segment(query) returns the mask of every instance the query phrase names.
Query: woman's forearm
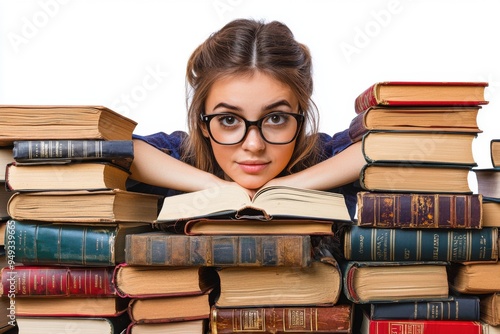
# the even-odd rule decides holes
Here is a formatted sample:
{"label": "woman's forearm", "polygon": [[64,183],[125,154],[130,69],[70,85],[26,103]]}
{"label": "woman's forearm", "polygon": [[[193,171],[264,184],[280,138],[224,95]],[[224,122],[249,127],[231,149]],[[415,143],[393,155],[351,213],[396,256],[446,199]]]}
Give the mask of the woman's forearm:
{"label": "woman's forearm", "polygon": [[280,178],[272,180],[269,184],[274,184],[285,185],[309,189],[323,190],[327,190],[353,182],[359,179],[360,171],[366,162],[361,150],[361,143],[359,142],[350,146],[338,154],[326,160],[300,172]]}
{"label": "woman's forearm", "polygon": [[131,178],[137,181],[161,187],[185,191],[194,191],[204,189],[225,183],[225,181],[209,173],[200,170],[176,159],[164,153],[143,141],[139,140],[134,140],[134,159],[131,168]]}

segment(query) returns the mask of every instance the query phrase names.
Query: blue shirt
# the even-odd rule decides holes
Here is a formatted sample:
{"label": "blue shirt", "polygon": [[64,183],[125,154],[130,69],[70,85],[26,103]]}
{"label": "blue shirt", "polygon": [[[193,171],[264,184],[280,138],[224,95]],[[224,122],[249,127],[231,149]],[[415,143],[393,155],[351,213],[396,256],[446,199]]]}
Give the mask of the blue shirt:
{"label": "blue shirt", "polygon": [[[176,131],[170,134],[161,132],[146,136],[134,135],[134,139],[139,139],[144,141],[164,152],[177,159],[181,159],[182,154],[181,150],[182,142],[187,138],[188,134],[182,131]],[[323,161],[339,153],[352,144],[349,136],[347,130],[337,133],[333,136],[323,133],[319,133],[319,142],[321,155],[320,160]],[[355,182],[329,191],[340,193],[344,195],[347,207],[352,219],[354,218],[356,207],[356,193],[360,190]],[[178,191],[130,181],[128,185],[129,190],[134,191],[157,194],[165,196],[169,196],[181,193]]]}

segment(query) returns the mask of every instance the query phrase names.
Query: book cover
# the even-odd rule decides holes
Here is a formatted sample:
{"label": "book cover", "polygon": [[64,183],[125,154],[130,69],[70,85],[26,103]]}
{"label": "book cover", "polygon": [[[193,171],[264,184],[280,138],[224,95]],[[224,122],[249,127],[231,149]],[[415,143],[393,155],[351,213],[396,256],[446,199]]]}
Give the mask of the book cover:
{"label": "book cover", "polygon": [[464,294],[488,294],[500,291],[500,280],[496,279],[500,276],[500,262],[470,262],[468,263],[453,263],[449,269],[449,275],[450,287],[457,292]]}
{"label": "book cover", "polygon": [[369,305],[369,314],[371,319],[375,320],[379,320],[383,319],[388,320],[460,320],[480,321],[480,310],[479,297],[472,295],[460,295],[458,296],[451,296],[447,299],[431,301],[405,302],[393,303],[374,303]]}
{"label": "book cover", "polygon": [[408,229],[374,228],[355,226],[351,226],[351,228],[345,231],[344,246],[344,255],[347,260],[364,261],[444,261],[459,262],[482,261],[498,261],[498,229],[494,227],[478,229]]}
{"label": "book cover", "polygon": [[224,308],[212,307],[210,323],[211,329],[211,333],[216,334],[243,333],[287,333],[291,332],[306,333],[352,333],[352,326],[354,310],[353,304],[338,304],[333,306],[317,307],[263,307],[241,308]]}
{"label": "book cover", "polygon": [[362,188],[367,191],[384,192],[411,192],[434,193],[472,193],[468,180],[469,172],[473,169],[469,166],[455,165],[421,164],[411,163],[367,163],[362,168],[359,181]]}
{"label": "book cover", "polygon": [[476,194],[454,194],[432,193],[381,193],[361,191],[357,195],[357,225],[365,227],[396,228],[439,228],[478,229],[482,227],[483,207],[482,195]]}
{"label": "book cover", "polygon": [[357,304],[362,304],[386,302],[409,302],[435,300],[441,300],[449,297],[449,288],[447,272],[447,262],[424,261],[342,261],[343,289],[344,294],[348,300]]}
{"label": "book cover", "polygon": [[130,167],[134,156],[133,144],[132,140],[28,140],[24,141],[15,141],[13,145],[13,157],[17,162],[38,164],[41,163],[58,163],[81,162],[94,161],[109,162],[127,169]]}
{"label": "book cover", "polygon": [[375,130],[427,132],[431,131],[452,132],[461,132],[478,133],[482,132],[478,125],[477,117],[481,106],[472,106],[464,107],[460,106],[442,107],[444,106],[434,107],[404,106],[403,107],[385,106],[370,107],[355,116],[351,121],[348,130],[349,136],[352,142],[360,141],[365,134],[369,131]]}
{"label": "book cover", "polygon": [[462,321],[458,320],[454,321],[440,320],[378,320],[370,319],[366,313],[363,313],[363,317],[361,327],[361,334],[380,334],[395,333],[407,334],[411,333],[428,334],[440,334],[444,333],[463,334],[482,334],[482,327],[480,321]]}
{"label": "book cover", "polygon": [[9,220],[4,240],[15,248],[14,263],[29,265],[69,265],[92,266],[113,266],[125,260],[124,247],[126,234],[151,231],[151,226],[142,224],[112,225],[51,224],[34,221],[25,221]]}
{"label": "book cover", "polygon": [[284,266],[304,267],[309,266],[312,258],[311,239],[309,235],[298,236],[294,235],[250,235],[246,236],[238,235],[189,236],[162,232],[152,232],[150,233],[131,234],[126,236],[125,252],[126,256],[125,261],[128,265],[159,266]]}
{"label": "book cover", "polygon": [[7,267],[2,268],[1,272],[2,278],[2,296],[14,295],[16,298],[23,297],[111,297],[116,295],[116,290],[112,281],[114,267],[66,267],[36,266],[17,266],[13,268]]}
{"label": "book cover", "polygon": [[82,190],[22,192],[15,192],[9,200],[7,208],[10,217],[17,220],[34,220],[46,222],[85,223],[143,223],[152,224],[156,219],[158,212],[159,196],[116,189],[94,191]]}
{"label": "book cover", "polygon": [[492,139],[490,142],[490,154],[492,165],[492,166],[496,168],[500,167],[500,139]]}
{"label": "book cover", "polygon": [[108,108],[101,106],[73,105],[0,105],[0,146],[12,145],[15,140],[39,140],[43,139],[58,140],[76,139],[127,140],[131,140],[133,131],[138,123]]}
{"label": "book cover", "polygon": [[359,114],[370,107],[378,105],[395,106],[403,106],[407,105],[420,106],[470,106],[487,104],[484,95],[488,83],[484,82],[424,82],[392,81],[376,82],[355,98],[355,112]]}
{"label": "book cover", "polygon": [[500,326],[500,291],[492,293],[480,295],[480,308],[481,320],[490,325],[495,326]]}
{"label": "book cover", "polygon": [[370,131],[365,134],[362,139],[362,152],[365,158],[368,163],[417,163],[455,165],[464,165],[472,167],[477,166],[473,154],[472,144],[477,135],[476,133],[451,132],[439,132],[435,131],[431,132],[397,131]]}

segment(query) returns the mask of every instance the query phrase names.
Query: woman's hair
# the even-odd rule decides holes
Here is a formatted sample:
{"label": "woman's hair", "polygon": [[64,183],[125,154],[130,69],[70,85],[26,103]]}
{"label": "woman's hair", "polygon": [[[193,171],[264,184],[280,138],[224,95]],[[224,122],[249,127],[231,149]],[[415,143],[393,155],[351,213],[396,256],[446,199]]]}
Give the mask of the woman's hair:
{"label": "woman's hair", "polygon": [[188,62],[186,74],[186,91],[188,107],[188,124],[190,135],[184,146],[185,159],[200,169],[222,176],[222,172],[215,159],[208,139],[202,134],[201,127],[200,115],[205,113],[205,103],[212,86],[218,79],[234,75],[250,75],[257,71],[264,73],[289,86],[298,99],[299,109],[305,116],[305,122],[297,138],[294,152],[284,172],[289,173],[296,172],[316,163],[318,159],[317,145],[318,117],[317,109],[311,97],[313,91],[312,68],[311,56],[308,48],[295,40],[293,34],[286,25],[275,21],[267,23],[244,19],[238,19],[229,23],[213,34],[193,52]]}

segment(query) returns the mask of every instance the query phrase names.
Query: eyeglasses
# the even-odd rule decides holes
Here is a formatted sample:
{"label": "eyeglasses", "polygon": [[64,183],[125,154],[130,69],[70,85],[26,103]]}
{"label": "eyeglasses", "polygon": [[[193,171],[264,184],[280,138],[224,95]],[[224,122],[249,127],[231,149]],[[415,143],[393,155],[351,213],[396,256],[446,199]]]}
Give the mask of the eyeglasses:
{"label": "eyeglasses", "polygon": [[274,144],[287,144],[291,142],[296,138],[304,120],[304,116],[298,113],[276,112],[272,112],[255,121],[251,121],[232,113],[220,113],[205,115],[201,115],[201,119],[207,126],[210,137],[217,143],[223,145],[233,145],[242,142],[246,136],[250,127],[254,125],[258,128],[262,137],[267,143]]}

